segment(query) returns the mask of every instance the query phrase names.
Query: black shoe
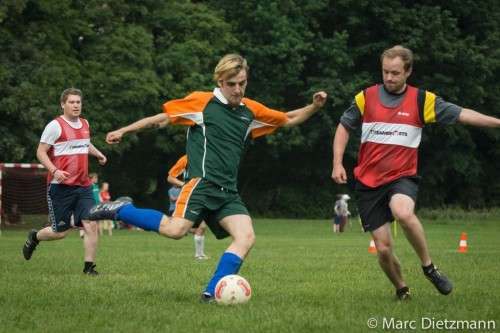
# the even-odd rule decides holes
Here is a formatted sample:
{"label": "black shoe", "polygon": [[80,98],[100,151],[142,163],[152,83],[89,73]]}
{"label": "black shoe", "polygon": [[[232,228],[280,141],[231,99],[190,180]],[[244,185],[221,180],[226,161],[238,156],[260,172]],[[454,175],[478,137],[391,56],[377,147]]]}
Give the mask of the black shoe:
{"label": "black shoe", "polygon": [[34,251],[39,243],[35,238],[37,231],[36,229],[32,229],[28,234],[27,240],[26,241],[23,247],[23,255],[26,260],[30,260]]}
{"label": "black shoe", "polygon": [[411,298],[410,291],[408,287],[404,287],[397,290],[396,291],[396,296],[398,300],[403,301],[408,300]]}
{"label": "black shoe", "polygon": [[100,274],[95,270],[96,265],[94,264],[92,265],[88,268],[83,270],[83,273],[86,275],[96,276]]}
{"label": "black shoe", "polygon": [[215,303],[215,297],[209,293],[205,292],[204,291],[201,295],[200,300],[201,304],[202,303],[208,304]]}
{"label": "black shoe", "polygon": [[433,267],[431,270],[427,271],[423,270],[426,277],[436,288],[441,294],[446,295],[450,294],[453,288],[453,286],[451,282],[443,273],[439,271],[437,267]]}
{"label": "black shoe", "polygon": [[89,216],[89,220],[116,220],[116,216],[119,209],[128,204],[132,203],[132,199],[129,197],[120,197],[114,201],[102,203],[97,204],[90,209]]}

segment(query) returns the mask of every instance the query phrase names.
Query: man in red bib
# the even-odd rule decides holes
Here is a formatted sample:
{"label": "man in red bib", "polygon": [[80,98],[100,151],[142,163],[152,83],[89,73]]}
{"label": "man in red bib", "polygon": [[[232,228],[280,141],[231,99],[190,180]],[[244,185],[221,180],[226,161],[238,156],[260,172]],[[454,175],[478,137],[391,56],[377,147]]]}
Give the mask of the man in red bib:
{"label": "man in red bib", "polygon": [[[98,237],[96,222],[88,220],[89,210],[95,203],[92,191],[92,184],[88,174],[88,154],[95,156],[100,164],[104,165],[108,159],[90,142],[90,129],[88,121],[80,116],[82,108],[82,92],[72,87],[63,91],[59,102],[64,113],[50,122],[44,129],[37,151],[37,157],[49,172],[47,196],[49,212],[49,219],[52,225],[40,230],[31,230],[23,248],[24,259],[29,260],[40,241],[47,241],[64,239],[73,226],[83,227],[85,233],[84,240],[85,260],[83,273],[90,275],[97,275],[95,268],[95,260]],[[74,225],[70,224],[73,216]]]}
{"label": "man in red bib", "polygon": [[397,290],[396,294],[399,299],[409,299],[409,289],[402,276],[399,262],[393,251],[393,241],[391,236],[389,223],[397,218],[404,231],[405,235],[419,257],[425,275],[443,295],[448,295],[454,287],[447,277],[434,266],[431,259],[422,225],[414,212],[418,189],[417,162],[419,146],[424,125],[436,122],[447,124],[458,122],[475,126],[500,127],[500,120],[447,102],[429,91],[410,86],[406,82],[412,71],[413,55],[411,50],[398,45],[384,51],[381,58],[383,85],[374,85],[357,94],[352,104],[342,115],[334,139],[333,166],[332,179],[339,184],[345,184],[347,180],[346,172],[343,166],[343,156],[349,137],[349,132],[361,125],[362,129],[358,163],[354,170],[359,210],[364,230],[371,232],[377,249],[379,264]]}

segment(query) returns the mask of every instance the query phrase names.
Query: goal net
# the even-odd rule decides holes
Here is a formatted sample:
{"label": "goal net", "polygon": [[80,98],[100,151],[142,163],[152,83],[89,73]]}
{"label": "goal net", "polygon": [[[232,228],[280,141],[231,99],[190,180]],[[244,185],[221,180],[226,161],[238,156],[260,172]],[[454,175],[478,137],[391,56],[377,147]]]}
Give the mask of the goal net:
{"label": "goal net", "polygon": [[14,163],[0,163],[0,235],[2,229],[36,227],[47,224],[48,209],[46,196],[47,186],[47,170],[40,164]]}

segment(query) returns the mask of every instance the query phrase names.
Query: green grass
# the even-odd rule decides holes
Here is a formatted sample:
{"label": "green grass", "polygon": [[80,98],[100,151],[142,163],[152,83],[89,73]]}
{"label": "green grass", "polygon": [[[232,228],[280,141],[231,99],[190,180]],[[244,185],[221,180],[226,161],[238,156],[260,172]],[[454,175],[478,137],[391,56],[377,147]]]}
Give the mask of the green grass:
{"label": "green grass", "polygon": [[[400,230],[396,239],[396,252],[402,263],[403,273],[412,290],[412,300],[404,303],[394,301],[393,289],[379,267],[375,256],[367,253],[369,235],[360,232],[357,223],[343,235],[333,235],[330,222],[303,220],[256,220],[257,242],[240,273],[250,281],[254,295],[248,304],[228,307],[198,303],[198,298],[228,240],[217,241],[209,234],[205,248],[212,259],[202,262],[194,261],[192,235],[176,242],[151,233],[135,231],[116,231],[112,237],[105,236],[101,239],[97,263],[100,276],[95,278],[82,275],[82,244],[75,231],[65,240],[41,244],[29,263],[22,258],[21,248],[26,236],[26,230],[6,230],[0,238],[0,332],[7,332],[225,332],[367,332],[367,319],[374,317],[381,323],[383,318],[399,320],[416,320],[418,329],[422,316],[440,320],[496,320],[496,329],[500,330],[500,227],[495,218],[479,221],[434,221],[424,224],[433,259],[454,282],[455,290],[450,296],[441,296],[422,275],[418,260]],[[459,237],[462,230],[469,234],[469,254],[457,254]]]}

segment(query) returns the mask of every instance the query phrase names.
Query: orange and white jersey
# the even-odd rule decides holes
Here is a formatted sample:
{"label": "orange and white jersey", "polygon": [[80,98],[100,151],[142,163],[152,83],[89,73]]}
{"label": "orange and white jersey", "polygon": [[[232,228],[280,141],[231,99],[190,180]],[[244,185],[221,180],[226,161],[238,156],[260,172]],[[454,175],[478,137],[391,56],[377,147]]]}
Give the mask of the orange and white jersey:
{"label": "orange and white jersey", "polygon": [[235,191],[239,163],[248,137],[254,138],[272,133],[287,122],[288,118],[285,113],[271,109],[251,99],[243,98],[239,106],[230,105],[219,89],[215,88],[213,92],[194,92],[182,99],[169,101],[163,105],[163,110],[169,117],[171,123],[190,126],[187,133],[187,144],[186,151],[189,163],[185,179],[191,179],[197,177],[204,178],[222,187]]}

